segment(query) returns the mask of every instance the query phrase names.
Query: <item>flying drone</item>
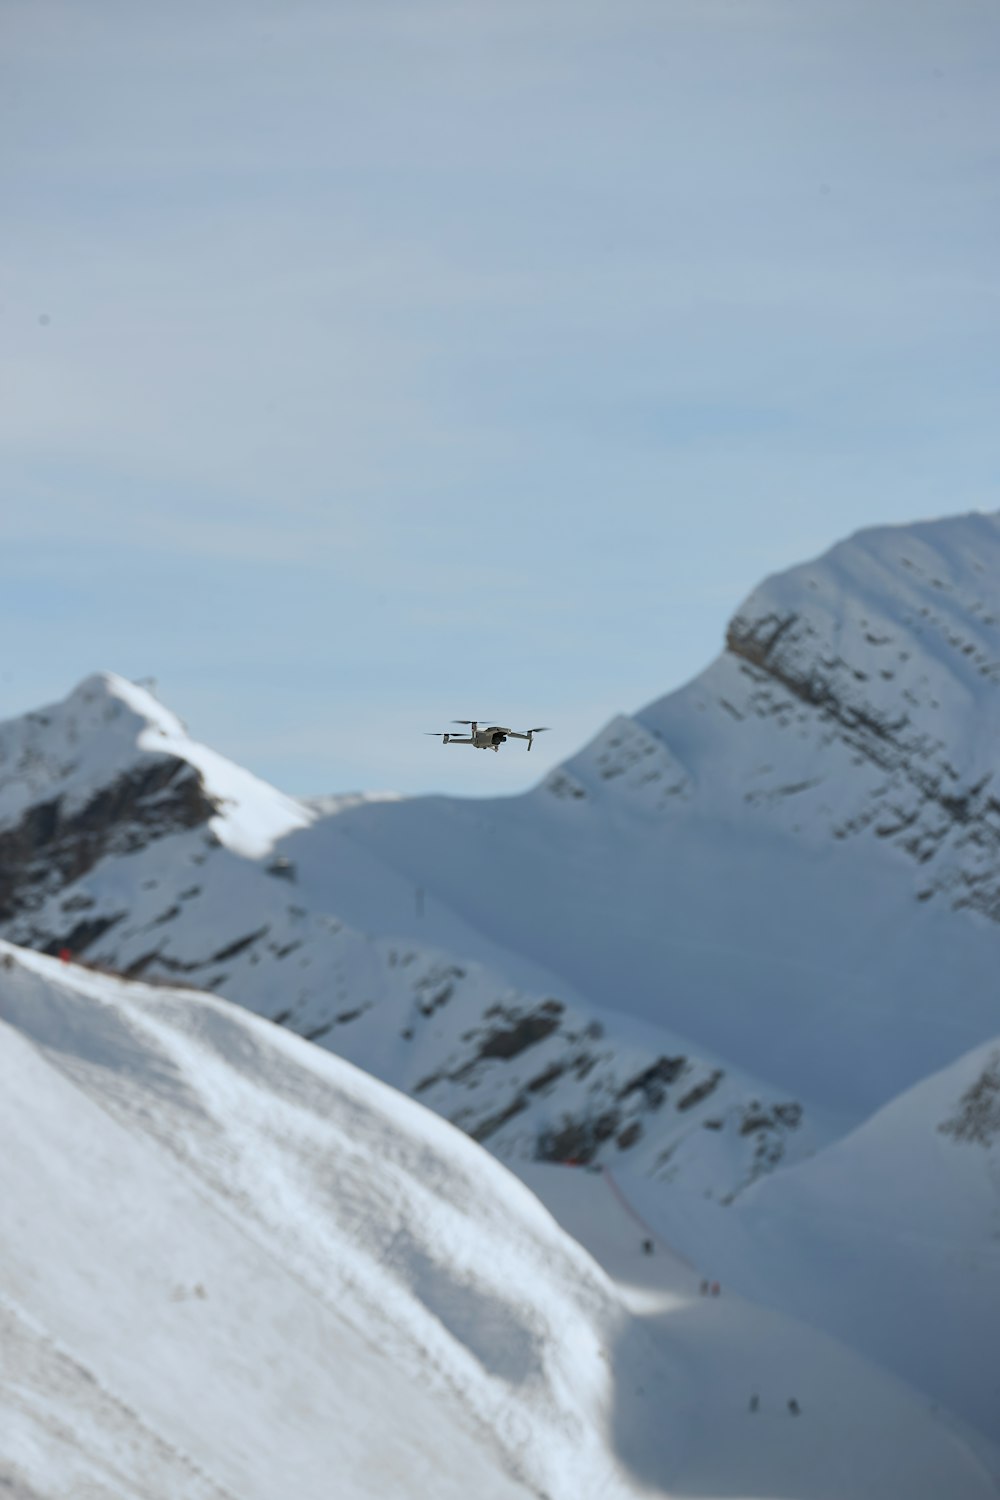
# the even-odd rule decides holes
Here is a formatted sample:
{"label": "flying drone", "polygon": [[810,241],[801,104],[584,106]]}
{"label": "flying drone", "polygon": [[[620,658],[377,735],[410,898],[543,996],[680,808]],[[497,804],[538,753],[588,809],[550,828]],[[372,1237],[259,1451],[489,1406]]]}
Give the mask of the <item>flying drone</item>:
{"label": "flying drone", "polygon": [[486,750],[498,751],[501,745],[509,738],[527,740],[527,748],[530,753],[534,735],[545,731],[549,726],[540,726],[521,732],[495,725],[480,729],[478,721],[455,720],[454,723],[466,726],[471,730],[467,736],[448,732],[425,732],[434,737],[442,738],[444,744],[463,744]]}

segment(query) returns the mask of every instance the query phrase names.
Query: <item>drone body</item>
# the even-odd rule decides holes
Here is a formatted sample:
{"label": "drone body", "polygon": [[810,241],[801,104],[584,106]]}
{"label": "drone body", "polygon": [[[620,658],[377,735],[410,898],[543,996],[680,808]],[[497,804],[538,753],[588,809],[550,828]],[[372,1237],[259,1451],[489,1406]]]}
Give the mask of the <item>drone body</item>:
{"label": "drone body", "polygon": [[470,745],[475,748],[498,751],[501,745],[509,738],[523,739],[527,741],[527,748],[530,752],[534,734],[545,732],[546,726],[536,727],[523,732],[515,731],[509,728],[494,725],[480,729],[478,721],[457,720],[452,722],[468,726],[470,734],[460,736],[450,732],[440,733],[433,733],[433,737],[440,737],[445,745],[450,744]]}

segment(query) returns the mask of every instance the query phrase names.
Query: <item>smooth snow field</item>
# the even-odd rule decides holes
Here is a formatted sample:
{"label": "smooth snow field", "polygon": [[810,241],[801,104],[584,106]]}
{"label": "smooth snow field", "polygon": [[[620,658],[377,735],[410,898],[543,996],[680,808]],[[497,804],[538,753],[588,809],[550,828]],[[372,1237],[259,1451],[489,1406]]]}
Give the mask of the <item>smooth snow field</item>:
{"label": "smooth snow field", "polygon": [[704,1257],[728,1284],[830,1332],[922,1389],[932,1410],[949,1410],[995,1444],[1000,1444],[1000,1239],[1000,1044],[987,1044],[903,1094],[844,1140],[754,1186],[727,1211],[683,1193],[656,1194],[645,1181],[630,1184],[631,1195],[670,1241]]}
{"label": "smooth snow field", "polygon": [[660,1237],[646,1255],[646,1231],[612,1177],[564,1168],[525,1168],[528,1187],[444,1121],[338,1059],[228,1003],[192,992],[122,982],[0,944],[0,1203],[0,1490],[18,1500],[338,1497],[543,1497],[560,1500],[658,1495],[833,1500],[975,1500],[997,1493],[979,1450],[917,1393],[819,1330],[733,1296],[702,1297],[702,1268],[683,1263]]}

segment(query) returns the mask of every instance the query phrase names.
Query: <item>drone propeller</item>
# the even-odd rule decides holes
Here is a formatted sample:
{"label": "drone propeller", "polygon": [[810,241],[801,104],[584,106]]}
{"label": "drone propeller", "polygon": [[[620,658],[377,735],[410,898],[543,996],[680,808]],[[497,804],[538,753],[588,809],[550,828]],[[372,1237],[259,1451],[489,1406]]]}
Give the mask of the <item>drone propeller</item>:
{"label": "drone propeller", "polygon": [[452,721],[454,723],[469,726],[476,725],[487,722],[485,719],[471,720],[457,719]]}
{"label": "drone propeller", "polygon": [[546,726],[540,726],[527,730],[527,750],[530,752],[532,745],[534,735],[538,733],[545,732],[550,727]]}

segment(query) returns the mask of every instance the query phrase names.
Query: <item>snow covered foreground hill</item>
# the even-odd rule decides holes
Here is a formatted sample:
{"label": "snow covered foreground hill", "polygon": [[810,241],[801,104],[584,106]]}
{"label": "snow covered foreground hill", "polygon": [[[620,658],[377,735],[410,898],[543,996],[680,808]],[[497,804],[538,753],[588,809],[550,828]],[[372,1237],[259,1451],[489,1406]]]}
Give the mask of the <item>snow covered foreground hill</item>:
{"label": "snow covered foreground hill", "polygon": [[[519,1184],[457,1131],[341,1062],[223,1002],[74,972],[1,946],[0,965],[4,1231],[0,1251],[4,1399],[0,1473],[32,1495],[65,1495],[89,1481],[113,1495],[281,1496],[485,1495],[638,1493],[611,1451],[615,1392],[609,1362],[625,1340],[629,1379],[654,1381],[666,1402],[678,1379],[628,1328],[606,1279]],[[674,1446],[666,1403],[652,1416],[644,1441]]]}
{"label": "snow covered foreground hill", "polygon": [[[781,1496],[785,1500],[905,1495],[911,1500],[977,1500],[995,1492],[974,1453],[904,1388],[818,1334],[727,1299],[709,1304],[696,1295],[693,1272],[659,1256],[656,1284],[625,1296],[497,1162],[435,1116],[299,1039],[212,997],[121,982],[0,944],[0,1199],[0,1488],[17,1500],[96,1494],[111,1500],[254,1500],[466,1495],[591,1500],[673,1494]],[[577,1196],[574,1211],[611,1238],[628,1280],[640,1260],[607,1193],[598,1204]],[[805,1401],[797,1418],[771,1402],[752,1416],[745,1405],[750,1382],[778,1366]],[[601,1178],[564,1171],[578,1187],[602,1193]]]}

